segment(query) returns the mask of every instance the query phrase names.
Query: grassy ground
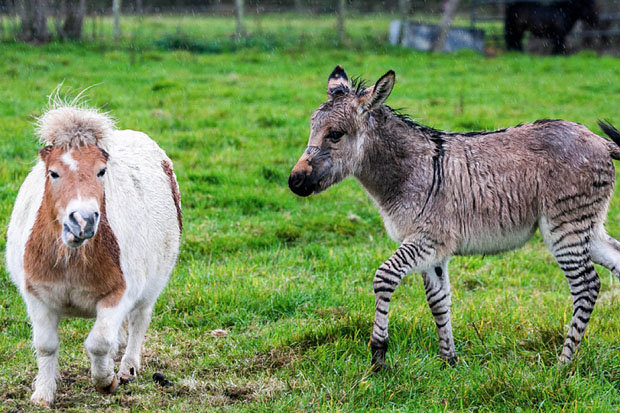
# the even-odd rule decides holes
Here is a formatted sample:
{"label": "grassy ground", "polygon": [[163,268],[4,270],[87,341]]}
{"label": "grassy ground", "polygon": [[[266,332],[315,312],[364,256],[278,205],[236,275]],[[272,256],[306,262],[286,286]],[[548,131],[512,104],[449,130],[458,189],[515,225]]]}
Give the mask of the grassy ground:
{"label": "grassy ground", "polygon": [[[90,385],[88,358],[82,346],[92,320],[66,320],[61,327],[61,371],[57,407],[77,411],[85,408],[194,411],[210,408],[239,411],[275,410],[493,410],[616,410],[620,404],[620,287],[601,268],[602,295],[577,358],[567,371],[558,372],[555,365],[572,310],[566,281],[538,236],[518,251],[496,256],[454,258],[450,265],[453,288],[453,323],[460,362],[456,368],[443,368],[439,360],[436,334],[419,276],[409,276],[392,298],[390,368],[378,374],[369,374],[369,340],[375,304],[371,284],[375,269],[398,247],[386,236],[377,212],[359,184],[350,179],[320,195],[301,200],[287,190],[288,171],[305,148],[310,114],[325,98],[326,78],[335,64],[343,64],[351,74],[362,74],[374,80],[391,68],[397,72],[397,85],[388,103],[404,108],[422,123],[453,130],[493,129],[542,118],[564,118],[584,123],[597,132],[596,118],[608,118],[620,125],[620,63],[586,53],[566,58],[536,57],[512,54],[489,59],[470,53],[431,55],[383,46],[389,17],[362,18],[350,22],[348,48],[339,47],[332,37],[334,21],[324,18],[298,20],[291,18],[267,17],[250,22],[250,31],[275,40],[281,32],[292,38],[290,44],[267,45],[247,44],[235,52],[207,54],[163,50],[153,42],[181,28],[190,40],[208,43],[234,30],[230,20],[207,18],[153,18],[141,23],[140,43],[127,38],[120,44],[53,44],[39,48],[10,43],[0,44],[0,158],[0,250],[4,251],[6,228],[14,198],[37,153],[32,122],[46,104],[46,96],[60,81],[74,91],[100,82],[89,94],[91,103],[113,113],[120,127],[141,130],[153,137],[173,158],[183,197],[185,228],[179,262],[168,287],[159,300],[144,349],[144,369],[139,379],[111,396],[100,396]],[[30,329],[22,302],[3,267],[0,276],[0,393],[2,410],[25,410],[36,368],[30,344]],[[620,237],[620,195],[611,202],[608,230]],[[174,383],[163,389],[149,378],[158,371]],[[228,337],[212,337],[214,329],[226,329]]]}

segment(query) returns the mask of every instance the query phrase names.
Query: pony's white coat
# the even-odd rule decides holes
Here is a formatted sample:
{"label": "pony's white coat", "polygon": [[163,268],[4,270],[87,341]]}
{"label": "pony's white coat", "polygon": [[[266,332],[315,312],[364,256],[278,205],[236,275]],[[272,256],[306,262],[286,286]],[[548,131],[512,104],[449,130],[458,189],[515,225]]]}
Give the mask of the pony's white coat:
{"label": "pony's white coat", "polygon": [[[180,230],[169,178],[162,167],[162,161],[173,164],[156,143],[143,133],[129,130],[122,131],[111,129],[112,122],[95,116],[91,110],[83,112],[77,108],[60,108],[55,113],[67,117],[68,126],[57,116],[43,115],[40,130],[52,130],[62,147],[66,146],[72,125],[82,128],[89,125],[97,130],[96,144],[109,154],[104,182],[107,219],[120,247],[120,263],[126,287],[122,297],[115,307],[104,308],[91,298],[82,294],[78,287],[67,284],[57,285],[36,297],[27,291],[25,282],[24,261],[25,249],[42,201],[46,176],[45,164],[40,158],[20,188],[11,217],[7,233],[6,256],[7,267],[11,277],[24,299],[33,325],[33,339],[38,357],[39,372],[35,381],[35,391],[31,400],[48,405],[52,403],[58,374],[58,338],[56,330],[59,318],[69,316],[96,316],[96,322],[85,343],[86,348],[91,358],[92,376],[97,386],[106,386],[115,379],[111,355],[116,351],[118,333],[124,320],[129,319],[129,340],[118,374],[133,376],[139,368],[141,346],[154,304],[169,278],[177,257],[180,239]],[[94,143],[83,133],[79,137],[80,143]],[[69,153],[62,158],[66,163],[76,162]],[[46,117],[52,120],[52,125],[46,124]]]}

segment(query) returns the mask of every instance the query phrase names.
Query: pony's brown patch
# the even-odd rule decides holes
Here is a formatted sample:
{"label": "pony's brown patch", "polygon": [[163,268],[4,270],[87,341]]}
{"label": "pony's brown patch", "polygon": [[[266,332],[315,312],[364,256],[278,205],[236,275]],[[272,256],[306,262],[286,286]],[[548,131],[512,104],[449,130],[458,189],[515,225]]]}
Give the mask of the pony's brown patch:
{"label": "pony's brown patch", "polygon": [[177,216],[179,228],[180,232],[182,232],[182,213],[180,205],[180,194],[177,182],[174,176],[173,170],[171,165],[167,160],[162,160],[162,167],[166,175],[168,176],[172,193],[173,200],[177,211]]}
{"label": "pony's brown patch", "polygon": [[[25,281],[27,290],[36,296],[38,289],[60,284],[80,286],[105,307],[113,307],[118,303],[126,288],[120,264],[120,250],[117,240],[107,219],[103,186],[89,176],[96,176],[95,172],[91,170],[97,162],[105,163],[107,156],[96,147],[89,147],[74,151],[79,166],[75,172],[58,160],[66,152],[60,148],[50,146],[43,149],[40,154],[48,169],[52,165],[61,172],[63,190],[53,190],[50,177],[46,177],[44,193],[31,234],[26,244],[24,256]],[[62,225],[58,215],[59,206],[64,207],[71,197],[70,193],[78,188],[81,194],[96,197],[99,202],[101,214],[98,229],[94,237],[75,250],[66,247],[61,240]]]}
{"label": "pony's brown patch", "polygon": [[55,284],[76,285],[88,291],[105,307],[113,307],[119,302],[126,288],[120,264],[120,249],[116,238],[108,222],[104,204],[102,208],[100,223],[97,232],[94,237],[76,250],[72,251],[65,246],[59,238],[60,226],[57,221],[51,219],[45,194],[35,222],[25,249],[24,262],[26,288],[32,294],[36,296],[38,287],[50,286]]}

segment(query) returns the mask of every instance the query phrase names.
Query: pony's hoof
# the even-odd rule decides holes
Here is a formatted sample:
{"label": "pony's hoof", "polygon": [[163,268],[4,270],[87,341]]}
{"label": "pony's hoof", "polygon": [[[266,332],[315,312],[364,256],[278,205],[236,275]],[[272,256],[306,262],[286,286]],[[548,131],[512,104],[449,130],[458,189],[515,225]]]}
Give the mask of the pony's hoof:
{"label": "pony's hoof", "polygon": [[122,374],[123,375],[119,375],[120,384],[123,385],[127,384],[135,380],[135,376],[132,375]]}
{"label": "pony's hoof", "polygon": [[38,407],[47,408],[51,408],[53,404],[53,401],[47,400],[45,398],[41,397],[36,397],[33,395],[30,400],[33,405]]}
{"label": "pony's hoof", "polygon": [[134,367],[130,367],[128,372],[123,372],[123,370],[119,371],[118,376],[121,385],[124,385],[129,383],[135,380],[136,376],[136,370]]}
{"label": "pony's hoof", "polygon": [[111,394],[118,388],[119,384],[119,382],[116,375],[114,375],[112,381],[109,385],[101,387],[96,386],[96,390],[100,393],[105,394]]}

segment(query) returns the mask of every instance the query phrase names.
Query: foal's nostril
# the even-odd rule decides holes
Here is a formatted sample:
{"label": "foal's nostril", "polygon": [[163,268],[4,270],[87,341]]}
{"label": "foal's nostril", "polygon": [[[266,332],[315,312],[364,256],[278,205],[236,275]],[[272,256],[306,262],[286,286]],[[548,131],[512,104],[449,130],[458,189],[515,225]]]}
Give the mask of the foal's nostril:
{"label": "foal's nostril", "polygon": [[297,188],[301,187],[304,181],[304,176],[299,173],[295,173],[297,174],[292,174],[289,178],[289,186],[293,188]]}

